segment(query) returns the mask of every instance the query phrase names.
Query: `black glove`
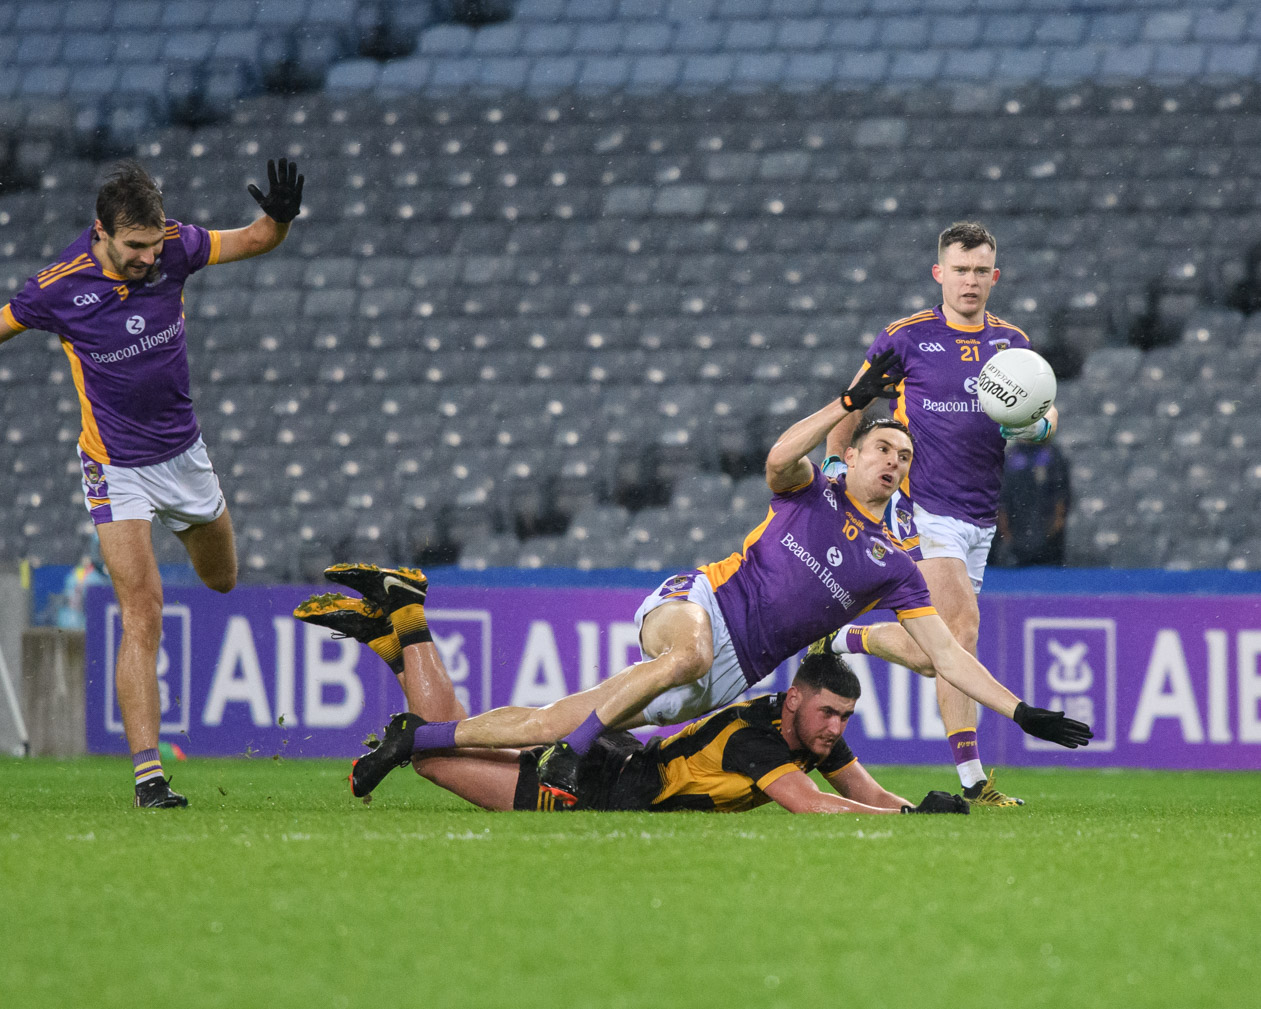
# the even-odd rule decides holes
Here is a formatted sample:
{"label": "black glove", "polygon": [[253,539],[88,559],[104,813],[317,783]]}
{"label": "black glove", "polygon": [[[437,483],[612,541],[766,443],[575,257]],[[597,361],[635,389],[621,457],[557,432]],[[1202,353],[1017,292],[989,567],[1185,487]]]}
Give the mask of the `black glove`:
{"label": "black glove", "polygon": [[260,206],[264,213],[278,223],[287,224],[297,217],[300,211],[304,177],[297,172],[296,164],[281,158],[278,164],[270,159],[267,163],[269,190],[266,196],[252,183],[247,186],[247,190]]}
{"label": "black glove", "polygon": [[1023,701],[1018,704],[1012,717],[1016,724],[1027,734],[1070,748],[1086,746],[1093,735],[1088,725],[1082,722],[1065,717],[1063,712],[1028,706]]}
{"label": "black glove", "polygon": [[970,814],[970,805],[962,796],[934,790],[929,792],[921,803],[914,807],[903,805],[900,811],[904,814],[918,813],[922,814],[943,813]]}
{"label": "black glove", "polygon": [[870,364],[870,366],[841,397],[843,405],[852,413],[865,409],[875,398],[896,399],[898,395],[895,387],[901,381],[902,375],[893,376],[886,373],[891,367],[897,367],[898,363],[896,351],[890,349],[877,356]]}

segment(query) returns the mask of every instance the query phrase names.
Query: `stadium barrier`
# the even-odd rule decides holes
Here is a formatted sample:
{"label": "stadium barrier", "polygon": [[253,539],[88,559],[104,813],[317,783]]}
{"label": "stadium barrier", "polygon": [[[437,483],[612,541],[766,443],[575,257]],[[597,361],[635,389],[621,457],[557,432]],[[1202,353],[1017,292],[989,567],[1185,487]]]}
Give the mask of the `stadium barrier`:
{"label": "stadium barrier", "polygon": [[[1135,591],[1117,591],[1132,573],[1094,572],[1067,579],[1052,575],[1029,585],[1060,584],[1059,592],[1002,589],[982,595],[981,659],[1007,686],[1033,704],[1062,709],[1093,724],[1097,738],[1086,750],[1068,751],[1025,736],[1007,720],[986,712],[981,723],[983,759],[1006,765],[1231,769],[1261,769],[1261,594],[1176,591],[1180,580],[1155,573]],[[243,587],[224,597],[199,587],[178,586],[167,589],[160,671],[164,736],[194,755],[352,756],[403,702],[395,679],[367,648],[294,620],[291,609],[319,586]],[[434,637],[462,699],[473,714],[503,704],[540,705],[597,682],[639,658],[632,614],[661,575],[625,572],[614,587],[599,587],[600,573],[466,572],[436,581],[427,610]],[[865,689],[846,739],[869,763],[943,763],[947,755],[932,682],[867,656],[852,660]],[[121,628],[116,604],[108,587],[90,588],[87,599],[86,730],[89,751],[115,754],[123,749],[111,667]],[[752,693],[786,689],[797,660],[790,660]],[[1103,589],[1083,591],[1095,579]]]}
{"label": "stadium barrier", "polygon": [[[85,636],[83,632],[46,628],[30,628],[22,636],[22,683],[23,709],[31,756],[75,756],[85,753]],[[117,744],[108,752],[119,752]]]}

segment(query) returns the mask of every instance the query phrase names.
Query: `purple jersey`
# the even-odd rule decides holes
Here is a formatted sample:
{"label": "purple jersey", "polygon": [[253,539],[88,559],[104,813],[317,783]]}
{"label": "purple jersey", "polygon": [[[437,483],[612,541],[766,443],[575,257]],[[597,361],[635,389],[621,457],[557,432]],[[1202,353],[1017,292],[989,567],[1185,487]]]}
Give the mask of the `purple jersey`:
{"label": "purple jersey", "polygon": [[916,442],[907,491],[916,503],[932,514],[953,517],[985,528],[995,524],[1001,486],[1005,444],[997,424],[984,413],[975,394],[979,374],[985,363],[999,351],[1012,347],[1028,348],[1026,333],[986,312],[984,325],[964,328],[947,322],[939,306],[890,324],[875,340],[867,353],[867,364],[885,350],[895,349],[904,379],[898,387],[899,398],[891,403],[891,411],[909,428]]}
{"label": "purple jersey", "polygon": [[92,252],[93,228],[89,228],[61,254],[60,260],[34,276],[3,310],[4,321],[14,328],[37,328],[57,334],[70,363],[81,406],[82,433],[79,444],[84,453],[97,462],[132,467],[152,465],[175,457],[195,443],[200,433],[192,405],[183,312],[183,284],[191,274],[219,258],[219,233],[167,219],[155,280],[129,282],[98,264]]}
{"label": "purple jersey", "polygon": [[812,466],[812,480],[804,486],[772,497],[767,517],[746,539],[741,552],[703,568],[726,622],[737,657],[750,685],[761,680],[791,655],[874,607],[894,610],[900,619],[935,614],[926,585],[916,565],[881,520],[862,509],[846,492],[844,476],[833,482]]}

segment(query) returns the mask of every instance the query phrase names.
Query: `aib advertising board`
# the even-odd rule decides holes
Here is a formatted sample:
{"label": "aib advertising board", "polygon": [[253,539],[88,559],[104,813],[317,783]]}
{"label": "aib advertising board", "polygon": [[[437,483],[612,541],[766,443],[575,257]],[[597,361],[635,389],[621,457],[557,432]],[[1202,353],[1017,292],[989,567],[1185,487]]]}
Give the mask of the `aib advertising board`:
{"label": "aib advertising board", "polygon": [[[1071,751],[1026,736],[1004,717],[982,711],[982,760],[1001,764],[1261,770],[1261,600],[1254,596],[1084,596],[982,595],[980,658],[1001,682],[1033,705],[1059,709],[1092,725],[1096,737],[1087,749]],[[242,587],[225,596],[199,587],[167,587],[158,671],[162,702],[162,736],[194,755],[350,757],[405,704],[396,679],[368,648],[295,620],[291,612],[312,587]],[[437,587],[426,609],[434,639],[459,695],[472,714],[505,704],[538,706],[598,682],[640,658],[633,618],[644,589]],[[945,763],[949,760],[932,681],[868,656],[853,656],[864,691],[846,738],[867,763]],[[87,741],[91,753],[125,753],[114,683],[114,663],[121,632],[118,607],[109,586],[90,589],[87,600]],[[797,660],[791,659],[749,695],[786,689]]]}

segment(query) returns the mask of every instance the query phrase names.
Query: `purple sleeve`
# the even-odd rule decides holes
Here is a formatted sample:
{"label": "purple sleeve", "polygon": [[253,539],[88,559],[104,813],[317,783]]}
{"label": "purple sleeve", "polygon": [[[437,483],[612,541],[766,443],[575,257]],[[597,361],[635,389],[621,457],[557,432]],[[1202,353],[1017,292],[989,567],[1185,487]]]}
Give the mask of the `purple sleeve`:
{"label": "purple sleeve", "polygon": [[187,261],[187,273],[192,274],[218,259],[218,235],[196,225],[178,224],[178,233]]}
{"label": "purple sleeve", "polygon": [[22,288],[8,303],[10,312],[15,321],[28,328],[56,332],[58,327],[56,318],[49,309],[46,298],[35,277],[31,277]]}
{"label": "purple sleeve", "polygon": [[905,554],[896,554],[901,561],[897,575],[898,579],[878,603],[879,608],[893,610],[900,617],[905,616],[909,617],[926,615],[936,612],[926,583],[914,562]]}

